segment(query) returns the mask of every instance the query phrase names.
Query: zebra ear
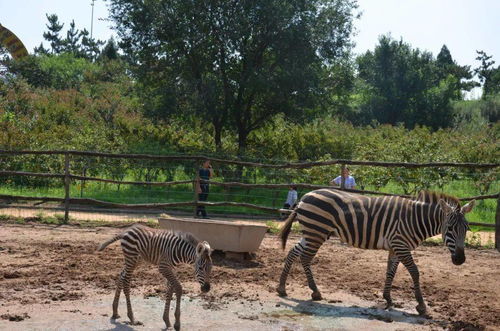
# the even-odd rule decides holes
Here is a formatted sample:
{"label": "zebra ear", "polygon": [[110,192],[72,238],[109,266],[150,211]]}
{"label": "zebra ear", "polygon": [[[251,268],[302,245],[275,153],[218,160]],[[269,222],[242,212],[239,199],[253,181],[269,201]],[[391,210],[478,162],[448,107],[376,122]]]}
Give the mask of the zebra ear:
{"label": "zebra ear", "polygon": [[211,249],[209,244],[205,241],[198,243],[197,247],[196,248],[196,252],[198,256],[202,256],[202,255],[206,256],[210,256],[211,252]]}
{"label": "zebra ear", "polygon": [[204,251],[203,253],[207,256],[211,256],[212,250],[208,242],[204,241],[203,244],[204,242]]}
{"label": "zebra ear", "polygon": [[473,200],[463,206],[461,209],[461,211],[463,214],[467,213],[471,211],[475,204],[475,200]]}
{"label": "zebra ear", "polygon": [[203,252],[205,248],[204,243],[205,242],[202,242],[198,243],[198,244],[196,248],[196,252],[197,256],[201,256],[201,255]]}
{"label": "zebra ear", "polygon": [[453,207],[448,204],[445,200],[441,199],[438,202],[441,208],[446,214],[450,213],[453,209]]}

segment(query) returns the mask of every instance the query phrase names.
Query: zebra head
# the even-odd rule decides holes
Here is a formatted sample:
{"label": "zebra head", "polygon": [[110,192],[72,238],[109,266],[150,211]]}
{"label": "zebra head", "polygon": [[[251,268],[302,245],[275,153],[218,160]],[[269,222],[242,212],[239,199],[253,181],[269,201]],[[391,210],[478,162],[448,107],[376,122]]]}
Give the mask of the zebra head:
{"label": "zebra head", "polygon": [[465,214],[471,211],[475,203],[475,199],[460,208],[460,205],[451,205],[447,202],[441,199],[439,203],[444,213],[445,217],[442,226],[443,241],[450,251],[453,264],[460,265],[465,262],[464,246],[466,233],[469,228],[468,222],[465,218]]}
{"label": "zebra head", "polygon": [[208,292],[210,289],[210,275],[212,266],[211,253],[211,249],[209,244],[205,241],[198,243],[196,249],[195,272],[196,278],[200,284],[202,292]]}

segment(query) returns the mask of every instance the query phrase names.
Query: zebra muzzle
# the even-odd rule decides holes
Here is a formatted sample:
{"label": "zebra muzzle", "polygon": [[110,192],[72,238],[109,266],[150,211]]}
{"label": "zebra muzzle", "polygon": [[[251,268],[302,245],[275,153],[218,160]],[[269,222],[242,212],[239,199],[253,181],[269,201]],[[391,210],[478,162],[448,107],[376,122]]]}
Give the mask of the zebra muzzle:
{"label": "zebra muzzle", "polygon": [[201,290],[204,294],[205,293],[209,291],[211,287],[210,288],[210,283],[206,283],[201,286]]}
{"label": "zebra muzzle", "polygon": [[464,263],[466,259],[463,249],[458,249],[454,252],[456,253],[452,255],[452,260],[453,264],[458,265],[460,265]]}

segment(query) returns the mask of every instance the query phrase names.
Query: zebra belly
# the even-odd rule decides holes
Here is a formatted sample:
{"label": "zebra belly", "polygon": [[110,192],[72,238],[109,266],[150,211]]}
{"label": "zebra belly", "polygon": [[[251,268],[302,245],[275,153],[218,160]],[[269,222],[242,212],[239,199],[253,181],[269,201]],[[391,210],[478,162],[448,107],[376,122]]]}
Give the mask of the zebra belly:
{"label": "zebra belly", "polygon": [[373,242],[368,239],[364,240],[359,240],[355,243],[351,235],[351,240],[345,236],[340,228],[336,228],[330,235],[329,237],[338,237],[341,242],[353,247],[358,248],[365,249],[386,250],[390,250],[389,240],[382,235],[378,237],[374,237]]}

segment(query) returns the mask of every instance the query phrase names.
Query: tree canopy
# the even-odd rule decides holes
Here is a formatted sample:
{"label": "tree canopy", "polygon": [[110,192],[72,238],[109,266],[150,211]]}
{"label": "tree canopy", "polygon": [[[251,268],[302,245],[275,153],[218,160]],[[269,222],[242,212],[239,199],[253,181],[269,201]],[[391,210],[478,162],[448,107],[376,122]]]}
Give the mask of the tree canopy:
{"label": "tree canopy", "polygon": [[470,68],[466,66],[460,66],[454,62],[447,47],[443,46],[436,60],[429,52],[421,51],[402,41],[393,40],[390,36],[380,36],[379,43],[373,51],[368,51],[357,59],[359,73],[358,77],[362,82],[360,90],[362,101],[360,107],[364,119],[374,119],[381,123],[394,124],[403,123],[410,128],[416,125],[428,125],[434,128],[449,126],[452,122],[451,101],[461,99],[461,92],[472,88],[474,84],[468,81],[472,76]]}
{"label": "tree canopy", "polygon": [[246,147],[248,135],[279,113],[300,120],[307,118],[309,110],[318,107],[319,98],[324,98],[329,87],[325,83],[328,71],[340,61],[349,56],[356,5],[352,0],[319,0],[311,1],[293,0],[209,1],[193,2],[180,0],[139,2],[132,0],[110,0],[111,16],[116,25],[124,52],[133,64],[138,64],[137,75],[146,85],[153,79],[159,84],[152,89],[155,98],[162,100],[153,106],[163,108],[159,115],[189,112],[211,123],[216,146],[221,146],[221,134],[223,129],[235,130],[238,136],[239,148],[242,152]]}
{"label": "tree canopy", "polygon": [[[500,71],[493,58],[482,51],[478,51],[479,66],[473,70],[456,62],[447,46],[443,45],[437,55],[413,47],[403,40],[395,40],[388,35],[382,36],[374,49],[360,55],[352,54],[353,23],[357,16],[357,4],[352,0],[278,1],[161,1],[110,0],[111,17],[118,35],[116,43],[111,37],[107,43],[91,38],[87,29],[79,29],[73,21],[62,25],[55,14],[47,15],[46,46],[36,47],[35,54],[16,61],[0,49],[0,119],[4,120],[3,134],[10,147],[31,146],[55,146],[67,147],[106,146],[115,150],[197,152],[206,150],[246,157],[283,157],[314,159],[329,155],[345,158],[355,157],[354,142],[334,139],[328,136],[355,127],[361,131],[369,125],[376,129],[387,123],[403,131],[420,127],[437,133],[442,128],[455,128],[475,131],[493,125],[500,117]],[[464,93],[478,84],[471,79],[475,73],[484,91],[482,100],[465,100]],[[53,145],[44,130],[59,131]],[[90,143],[91,135],[101,130],[98,141]],[[80,136],[72,141],[69,137],[71,130]],[[31,139],[37,125],[40,135]],[[329,125],[342,127],[334,131]]]}

